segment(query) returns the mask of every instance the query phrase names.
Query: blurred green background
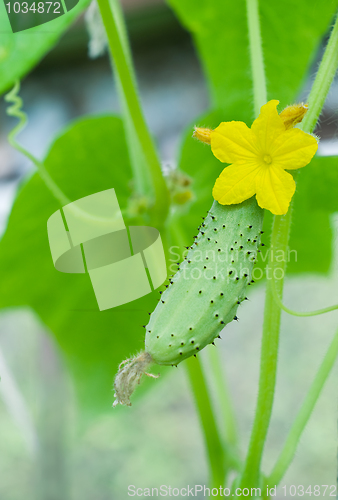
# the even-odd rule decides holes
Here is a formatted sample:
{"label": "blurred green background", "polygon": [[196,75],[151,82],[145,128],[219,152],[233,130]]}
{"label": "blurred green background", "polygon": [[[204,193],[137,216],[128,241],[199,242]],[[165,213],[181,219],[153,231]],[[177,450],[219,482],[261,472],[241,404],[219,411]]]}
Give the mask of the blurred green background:
{"label": "blurred green background", "polygon": [[[163,369],[160,380],[144,381],[131,408],[110,408],[113,400],[112,381],[119,362],[143,347],[144,325],[158,298],[156,293],[113,311],[99,312],[87,277],[64,275],[54,270],[48,247],[46,221],[58,206],[28,161],[9,147],[6,137],[15,122],[6,116],[6,104],[1,101],[0,227],[4,236],[0,246],[0,396],[0,498],[6,500],[105,500],[128,498],[127,486],[157,487],[163,484],[175,487],[207,483],[208,477],[202,437],[184,367]],[[192,178],[193,201],[185,207],[173,208],[170,244],[177,245],[179,233],[188,245],[204,212],[211,206],[211,186],[222,167],[206,147],[191,140],[192,124],[215,126],[222,120],[239,119],[250,123],[253,118],[252,96],[244,2],[171,0],[169,6],[160,1],[123,2],[145,115],[159,150],[166,174],[178,166]],[[88,35],[82,14],[56,45],[24,79],[21,92],[30,124],[20,136],[21,143],[41,159],[47,155],[46,167],[71,200],[114,186],[123,209],[132,193],[131,168],[122,127],[119,102],[107,54],[92,60],[88,56]],[[337,134],[338,84],[335,80],[316,131],[321,137],[319,155],[300,177],[289,249],[297,251],[297,262],[290,262],[284,303],[298,310],[312,310],[338,302],[337,280],[338,142]],[[281,99],[281,108],[297,100],[306,99],[338,2],[319,6],[317,1],[283,1],[277,6],[266,0],[261,2],[263,43],[267,70],[269,98]],[[264,469],[269,472],[302,400],[337,326],[337,311],[324,316],[303,319],[283,315],[277,392]],[[240,321],[228,326],[217,345],[234,402],[244,456],[251,427],[256,399],[264,296],[264,282],[250,289],[249,300],[239,314]],[[335,367],[299,445],[295,461],[281,484],[295,485],[336,484],[337,371]],[[1,17],[0,50],[1,90],[8,90],[16,77],[25,74],[54,43],[66,26],[66,20],[60,20],[59,32],[30,37],[22,33],[16,44]],[[208,374],[209,358],[210,346],[200,354]],[[271,219],[266,217],[266,241],[268,245]]]}

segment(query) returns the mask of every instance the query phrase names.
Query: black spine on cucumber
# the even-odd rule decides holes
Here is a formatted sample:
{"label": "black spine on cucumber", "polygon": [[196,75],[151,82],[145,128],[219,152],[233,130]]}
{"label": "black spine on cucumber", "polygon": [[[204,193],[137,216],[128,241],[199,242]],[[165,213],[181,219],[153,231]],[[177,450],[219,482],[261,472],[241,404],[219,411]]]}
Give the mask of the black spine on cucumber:
{"label": "black spine on cucumber", "polygon": [[130,405],[129,396],[145,371],[146,366],[152,362],[163,365],[176,365],[183,360],[197,353],[216,338],[227,323],[235,319],[238,307],[245,298],[246,288],[250,281],[260,241],[263,219],[263,211],[253,198],[237,205],[224,206],[215,201],[203,222],[197,235],[184,260],[179,265],[179,269],[162,295],[159,303],[152,314],[146,328],[145,351],[126,363],[117,375],[114,386],[116,399],[115,404],[120,403]]}

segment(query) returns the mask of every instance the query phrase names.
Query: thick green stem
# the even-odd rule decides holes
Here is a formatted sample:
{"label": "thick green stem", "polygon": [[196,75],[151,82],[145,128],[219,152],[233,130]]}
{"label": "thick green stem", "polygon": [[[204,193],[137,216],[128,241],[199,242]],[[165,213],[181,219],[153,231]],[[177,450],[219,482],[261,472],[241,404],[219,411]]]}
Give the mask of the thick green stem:
{"label": "thick green stem", "polygon": [[154,203],[151,210],[151,222],[158,227],[162,226],[167,216],[169,207],[169,195],[167,187],[162,174],[161,168],[154,145],[144,118],[136,88],[136,85],[131,64],[130,52],[127,48],[127,44],[124,27],[121,27],[122,21],[122,16],[116,14],[116,7],[113,11],[109,0],[97,0],[107,35],[110,51],[118,77],[117,81],[122,90],[123,95],[123,99],[128,116],[127,123],[127,132],[131,133],[130,127],[132,127],[132,137],[137,140],[140,154],[144,157],[147,171],[140,171],[138,167],[143,165],[141,157],[138,165],[134,166],[134,176],[139,189],[145,191],[147,183],[146,179],[151,178],[151,188],[152,192],[138,192],[138,194],[149,195],[154,197]]}
{"label": "thick green stem", "polygon": [[186,366],[188,373],[192,390],[199,415],[203,431],[207,452],[210,471],[210,479],[211,487],[218,488],[223,485],[225,474],[225,458],[222,443],[213,413],[209,393],[201,365],[198,358],[190,358],[186,360]]}
{"label": "thick green stem", "polygon": [[[278,270],[275,264],[271,251],[267,272],[274,273],[280,274],[280,278],[276,284],[267,276],[267,284],[261,354],[259,389],[256,411],[248,452],[241,481],[241,487],[259,487],[261,477],[260,468],[264,446],[268,431],[272,410],[275,388],[278,351],[281,310],[274,297],[275,291],[282,300],[283,293],[284,275],[286,266],[285,261],[279,264]],[[315,125],[332,82],[338,63],[338,48],[337,19],[318,71],[309,100],[309,118],[306,116],[301,128],[307,132],[312,132]],[[275,250],[282,250],[286,256],[291,217],[291,206],[286,216],[275,216],[273,225],[271,247]],[[254,102],[258,102],[257,96]],[[258,54],[257,60],[261,59]]]}
{"label": "thick green stem", "polygon": [[[128,148],[133,175],[133,185],[134,193],[141,196],[149,193],[153,193],[151,177],[147,165],[147,160],[144,155],[133,124],[133,119],[131,115],[131,111],[128,107],[128,105],[118,71],[114,64],[114,60],[111,58],[114,71],[116,84],[119,97],[121,104]],[[112,10],[112,15],[115,21],[124,54],[136,92],[137,90],[136,76],[134,70],[131,52],[122,9],[119,0],[110,0],[110,6]]]}
{"label": "thick green stem", "polygon": [[310,417],[316,403],[338,355],[338,331],[337,331],[316,375],[305,399],[292,426],[282,451],[267,481],[271,486],[277,485],[283,477],[285,473],[292,461],[301,435]]}
{"label": "thick green stem", "polygon": [[265,76],[263,55],[260,29],[258,0],[246,0],[247,14],[248,28],[250,52],[251,67],[253,82],[254,106],[255,117],[259,116],[260,109],[267,101],[266,80]]}
{"label": "thick green stem", "polygon": [[[270,404],[272,405],[271,398],[273,401],[274,383],[276,364],[276,360],[271,355],[278,338],[280,315],[280,309],[276,308],[272,313],[271,321],[276,321],[277,335],[269,335],[269,327],[271,323],[269,316],[269,309],[272,304],[272,298],[268,285],[266,293],[266,299],[262,346],[259,392],[256,411],[248,452],[242,475],[240,479],[240,483],[242,487],[254,487],[259,485],[260,473],[260,465],[266,436],[271,414]],[[255,118],[259,115],[261,106],[267,102],[267,94],[260,26],[259,9],[258,0],[246,0],[251,67],[253,82],[254,106]],[[277,243],[278,227],[272,237],[272,245]],[[274,253],[270,253],[270,258],[269,267],[273,267],[272,257]],[[272,379],[268,380],[271,374]],[[264,419],[261,418],[264,412]]]}
{"label": "thick green stem", "polygon": [[311,133],[315,127],[322,110],[326,98],[329,91],[338,66],[338,15],[337,17],[327,45],[308,99],[309,109],[303,120],[301,128],[306,132]]}
{"label": "thick green stem", "polygon": [[273,283],[272,279],[274,275],[277,293],[282,297],[286,261],[278,262],[278,268],[274,257],[278,248],[280,255],[287,255],[287,251],[291,214],[290,208],[285,216],[275,216],[273,226],[267,271],[267,282],[261,354],[261,359],[258,397],[253,427],[247,457],[241,482],[241,486],[250,488],[259,486],[260,478],[260,468],[265,442],[267,435],[272,411],[276,379],[281,310],[275,301],[272,289]]}
{"label": "thick green stem", "polygon": [[[309,133],[313,131],[329,91],[338,66],[338,15],[335,21],[334,27],[332,31],[315,79],[309,98],[309,110],[304,119],[300,128]],[[316,376],[313,384],[305,400],[302,408],[293,426],[289,437],[286,443],[282,453],[275,467],[270,479],[270,484],[275,484],[275,479],[281,474],[283,475],[291,461],[299,438],[305,427],[309,417],[316,402],[333,363],[333,356],[337,355],[336,348],[337,339],[335,338]],[[280,288],[276,286],[272,292],[277,296],[279,300],[282,300],[282,293],[280,293]],[[278,300],[274,297],[276,306],[280,307]],[[333,310],[333,308],[326,308],[325,313],[329,310]],[[321,314],[324,310],[316,312]]]}

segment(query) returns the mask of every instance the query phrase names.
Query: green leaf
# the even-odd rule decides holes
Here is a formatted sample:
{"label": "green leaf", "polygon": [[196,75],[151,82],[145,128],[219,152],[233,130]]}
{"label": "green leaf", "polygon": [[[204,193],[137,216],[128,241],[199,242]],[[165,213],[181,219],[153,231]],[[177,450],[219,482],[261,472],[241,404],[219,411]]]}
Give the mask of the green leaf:
{"label": "green leaf", "polygon": [[[197,2],[192,0],[167,0],[183,24],[192,33],[198,49],[210,89],[213,107],[222,110],[223,121],[235,120],[252,121],[252,89],[250,71],[245,0],[234,1],[230,0],[201,0]],[[319,3],[315,0],[282,0],[276,3],[269,0],[260,0],[260,6],[264,57],[266,65],[269,98],[279,99],[282,107],[294,102],[303,82],[316,50],[323,36],[326,32],[337,9],[337,0]]]}
{"label": "green leaf", "polygon": [[14,84],[17,79],[20,79],[36,65],[57,42],[62,35],[89,3],[89,0],[80,0],[78,4],[68,12],[47,23],[16,33],[12,32],[9,20],[6,11],[5,2],[0,2],[0,92],[1,94],[7,90]]}
{"label": "green leaf", "polygon": [[338,212],[338,157],[315,157],[310,164],[301,170],[297,184],[290,239],[290,250],[297,250],[297,261],[292,258],[288,266],[288,273],[328,273],[331,267],[332,257],[332,249],[335,241],[332,227],[331,214]]}
{"label": "green leaf", "polygon": [[[70,368],[74,375],[83,412],[110,411],[113,399],[112,382],[120,362],[144,348],[144,326],[149,320],[148,312],[154,309],[158,299],[158,293],[154,292],[128,304],[104,311],[99,311],[88,274],[63,274],[54,268],[49,247],[47,232],[47,219],[60,207],[43,183],[39,175],[35,174],[21,189],[14,204],[6,232],[0,244],[0,303],[2,308],[8,307],[27,306],[33,308],[54,335],[66,356]],[[81,120],[70,126],[54,143],[46,159],[45,165],[53,178],[72,201],[106,189],[114,188],[121,208],[126,208],[131,172],[121,119],[109,116]],[[125,224],[129,223],[125,216]]]}
{"label": "green leaf", "polygon": [[[335,237],[332,226],[332,215],[338,211],[338,157],[323,157],[315,156],[309,165],[300,170],[297,182],[297,187],[294,200],[290,238],[287,260],[287,274],[307,273],[316,274],[328,274],[331,269]],[[272,223],[272,214],[266,211],[264,222],[264,240],[268,250]],[[261,266],[263,269],[266,264],[265,260]]]}

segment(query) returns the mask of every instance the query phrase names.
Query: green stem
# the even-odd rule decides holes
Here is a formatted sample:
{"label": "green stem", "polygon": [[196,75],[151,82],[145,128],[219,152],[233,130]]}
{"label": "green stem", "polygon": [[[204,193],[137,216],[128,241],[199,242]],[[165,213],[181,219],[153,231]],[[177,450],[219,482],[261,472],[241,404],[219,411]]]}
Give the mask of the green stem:
{"label": "green stem", "polygon": [[[133,180],[135,193],[141,196],[153,192],[152,185],[146,158],[145,158],[134,127],[130,109],[126,100],[124,90],[117,70],[112,59],[112,63],[119,97],[121,104],[128,148],[133,174]],[[129,43],[122,9],[118,0],[110,0],[110,5],[119,35],[124,53],[135,90],[137,91],[136,75],[135,75],[130,47]]]}
{"label": "green stem", "polygon": [[[259,390],[255,417],[247,456],[241,481],[241,487],[259,487],[261,461],[270,421],[273,403],[276,377],[281,309],[274,299],[274,282],[268,277],[267,283],[261,355]],[[309,134],[313,130],[330,87],[338,64],[338,41],[337,30],[338,18],[337,18],[315,80],[309,99],[309,107],[310,119],[306,116],[301,128]],[[275,216],[273,225],[271,247],[274,251],[281,250],[286,255],[291,219],[292,203],[286,216]],[[275,291],[282,300],[284,279],[282,277],[276,284]],[[272,253],[270,251],[268,271],[274,272],[275,268]],[[285,273],[285,262],[281,262],[278,267]],[[328,69],[328,63],[336,66]]]}
{"label": "green stem", "polygon": [[338,355],[338,330],[333,339],[317,373],[299,411],[290,431],[282,451],[268,479],[267,483],[273,486],[278,484],[283,477],[285,473],[292,461],[301,435],[308,421],[316,403]]}
{"label": "green stem", "polygon": [[[144,157],[148,170],[140,172],[136,167],[134,172],[136,179],[139,183],[139,188],[145,190],[145,179],[150,176],[151,182],[152,193],[147,193],[143,192],[137,194],[142,194],[154,196],[154,202],[151,215],[153,224],[159,227],[163,225],[168,214],[169,202],[169,195],[167,187],[162,174],[161,168],[154,145],[145,121],[138,96],[128,48],[122,18],[123,16],[117,13],[117,3],[113,4],[114,12],[109,0],[97,0],[107,35],[109,47],[110,51],[118,77],[118,83],[121,87],[125,106],[128,112],[128,117],[139,146],[140,152]],[[143,162],[139,162],[141,166]]]}
{"label": "green stem", "polygon": [[276,288],[280,297],[283,293],[284,274],[286,267],[286,261],[280,262],[277,269],[274,259],[276,253],[276,249],[281,250],[286,256],[288,241],[291,216],[290,208],[286,215],[282,216],[275,216],[273,225],[271,241],[271,250],[269,253],[269,262],[267,268],[267,282],[262,342],[261,351],[261,359],[259,385],[259,390],[254,422],[247,457],[241,482],[241,487],[255,487],[259,486],[260,478],[260,468],[265,442],[267,436],[272,410],[276,379],[279,337],[281,313],[281,309],[275,301],[272,289],[273,283],[271,277],[275,275],[282,277],[276,283]]}
{"label": "green stem", "polygon": [[220,356],[218,350],[215,348],[209,348],[210,366],[210,370],[213,374],[213,384],[214,382],[217,397],[220,407],[225,429],[225,438],[226,442],[233,446],[236,446],[238,442],[236,419],[233,409],[231,399],[224,372],[223,371]]}
{"label": "green stem", "polygon": [[327,45],[308,99],[309,108],[303,120],[301,128],[306,132],[311,133],[314,129],[320,115],[327,95],[329,91],[338,66],[338,16],[337,16]]}
{"label": "green stem", "polygon": [[224,483],[225,471],[225,458],[221,439],[212,410],[211,402],[202,367],[198,358],[187,358],[186,365],[196,405],[199,415],[203,431],[207,451],[210,473],[210,479],[211,487],[219,488]]}
{"label": "green stem", "polygon": [[[271,415],[275,378],[276,360],[272,354],[278,343],[278,339],[280,316],[280,310],[272,300],[268,282],[266,294],[265,312],[262,343],[259,391],[255,416],[248,452],[240,482],[242,487],[254,487],[259,486],[260,474],[260,465],[266,436]],[[253,81],[254,107],[255,118],[259,115],[261,106],[267,102],[267,94],[260,26],[259,9],[258,0],[246,0],[251,67]],[[272,235],[272,246],[279,243],[281,237],[277,222],[283,222],[282,218],[275,217],[275,225]],[[270,252],[269,268],[273,267],[272,257],[274,253]],[[277,329],[272,332],[268,332],[271,324]],[[274,304],[276,309],[270,309]]]}
{"label": "green stem", "polygon": [[248,28],[250,53],[251,67],[253,82],[254,106],[255,117],[259,116],[260,109],[267,101],[266,79],[265,76],[263,55],[260,29],[258,0],[246,0]]}

